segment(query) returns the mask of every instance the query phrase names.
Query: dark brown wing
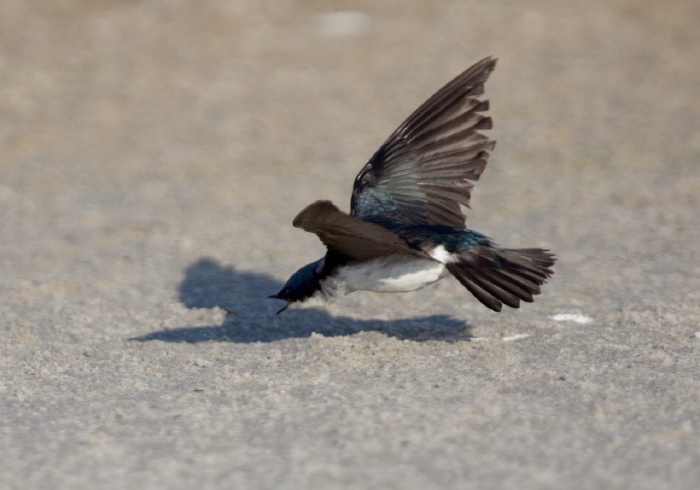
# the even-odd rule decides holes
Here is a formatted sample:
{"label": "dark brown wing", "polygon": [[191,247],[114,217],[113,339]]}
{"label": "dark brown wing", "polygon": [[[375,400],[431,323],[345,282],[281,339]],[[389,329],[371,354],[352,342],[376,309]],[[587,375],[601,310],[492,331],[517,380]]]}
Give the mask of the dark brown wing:
{"label": "dark brown wing", "polygon": [[384,227],[353,217],[341,211],[331,201],[316,201],[300,212],[293,221],[294,226],[316,234],[330,251],[337,252],[355,260],[366,260],[389,255],[399,254],[425,257],[424,253],[411,247],[402,239]]}
{"label": "dark brown wing", "polygon": [[351,205],[351,215],[370,221],[392,218],[405,224],[418,225],[443,225],[463,228],[466,218],[460,205],[468,206],[473,181],[478,180],[486,165],[490,151],[496,143],[477,131],[492,128],[492,119],[479,113],[489,110],[489,102],[478,98],[484,91],[484,84],[495,67],[496,60],[489,57],[480,61],[455,78],[422,105],[391,135],[360,172],[355,181]]}

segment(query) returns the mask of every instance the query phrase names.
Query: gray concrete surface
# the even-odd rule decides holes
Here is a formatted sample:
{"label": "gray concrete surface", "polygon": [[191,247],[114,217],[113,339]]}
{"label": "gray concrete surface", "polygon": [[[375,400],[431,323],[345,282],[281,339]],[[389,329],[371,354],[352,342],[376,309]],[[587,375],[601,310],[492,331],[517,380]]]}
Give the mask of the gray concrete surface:
{"label": "gray concrete surface", "polygon": [[[695,0],[667,2],[447,1],[229,1],[5,0],[0,9],[0,488],[44,488],[467,489],[695,489],[700,481],[700,4]],[[319,240],[290,226],[295,213],[317,198],[330,198],[347,210],[353,177],[386,136],[424,99],[467,66],[489,54],[500,60],[488,86],[498,146],[473,196],[469,225],[508,246],[546,246],[560,255],[555,275],[535,304],[496,315],[480,305],[454,280],[403,296],[355,293],[325,310],[294,311],[275,317],[279,302],[266,299],[298,267],[321,256]]]}

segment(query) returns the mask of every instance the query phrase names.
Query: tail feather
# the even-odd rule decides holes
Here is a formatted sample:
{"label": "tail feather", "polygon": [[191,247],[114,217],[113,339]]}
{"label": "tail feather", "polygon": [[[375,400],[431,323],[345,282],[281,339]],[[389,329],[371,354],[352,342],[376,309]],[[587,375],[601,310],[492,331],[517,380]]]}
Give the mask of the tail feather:
{"label": "tail feather", "polygon": [[521,301],[532,302],[534,295],[540,294],[540,286],[554,273],[550,268],[556,260],[555,256],[547,250],[531,248],[527,249],[504,249],[489,243],[472,248],[461,255],[458,261],[446,264],[448,269],[482,304],[495,311],[501,311],[503,303],[512,308],[518,308]]}
{"label": "tail feather", "polygon": [[[495,286],[509,293],[514,296],[527,302],[533,302],[533,292],[535,291],[539,292],[539,286],[535,285],[535,288],[525,286],[521,283],[520,278],[514,277],[509,277],[500,271],[485,271],[485,280],[489,281]],[[517,300],[516,299],[513,307],[518,307]]]}

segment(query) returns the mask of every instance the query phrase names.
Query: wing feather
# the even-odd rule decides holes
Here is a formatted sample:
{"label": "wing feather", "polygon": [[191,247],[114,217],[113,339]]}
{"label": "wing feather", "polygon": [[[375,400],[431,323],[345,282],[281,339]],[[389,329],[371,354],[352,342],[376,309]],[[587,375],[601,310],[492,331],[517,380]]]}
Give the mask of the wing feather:
{"label": "wing feather", "polygon": [[355,181],[351,206],[351,215],[367,221],[380,221],[387,218],[409,225],[444,225],[463,228],[466,219],[461,206],[468,207],[473,181],[478,180],[487,163],[490,152],[496,144],[478,131],[492,128],[492,119],[479,113],[489,110],[489,101],[477,98],[484,93],[484,84],[495,67],[496,59],[486,57],[455,78],[419,107],[385,142],[360,172]]}
{"label": "wing feather", "polygon": [[411,247],[401,238],[384,227],[349,215],[341,211],[331,201],[316,201],[308,206],[297,215],[293,222],[294,226],[316,234],[330,251],[335,252],[354,260],[367,260],[383,256],[398,254],[425,257],[425,253]]}

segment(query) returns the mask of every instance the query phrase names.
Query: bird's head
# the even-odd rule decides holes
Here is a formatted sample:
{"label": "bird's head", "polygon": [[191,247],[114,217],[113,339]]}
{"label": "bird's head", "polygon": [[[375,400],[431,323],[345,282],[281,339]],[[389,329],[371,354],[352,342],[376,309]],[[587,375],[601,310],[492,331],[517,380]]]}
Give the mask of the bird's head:
{"label": "bird's head", "polygon": [[288,303],[276,313],[278,314],[285,310],[293,304],[303,302],[311,297],[314,293],[320,289],[319,270],[322,266],[323,258],[301,268],[290,277],[283,287],[277,294],[269,296],[269,298],[285,300]]}

